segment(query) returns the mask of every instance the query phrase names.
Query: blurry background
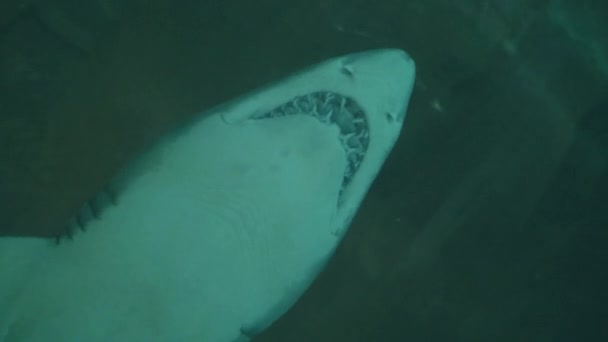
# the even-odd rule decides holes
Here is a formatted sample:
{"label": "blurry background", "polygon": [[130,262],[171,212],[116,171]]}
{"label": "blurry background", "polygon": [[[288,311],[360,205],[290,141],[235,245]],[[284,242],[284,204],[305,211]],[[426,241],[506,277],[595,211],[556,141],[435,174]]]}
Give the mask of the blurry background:
{"label": "blurry background", "polygon": [[417,81],[403,134],[330,265],[297,305],[255,341],[608,341],[608,186],[608,21],[608,2],[596,0],[372,0],[262,0],[250,1],[88,0],[5,0],[0,3],[0,234],[52,236],[122,165],[155,138],[189,116],[306,66],[333,56],[376,47],[398,47],[407,50],[418,64]]}

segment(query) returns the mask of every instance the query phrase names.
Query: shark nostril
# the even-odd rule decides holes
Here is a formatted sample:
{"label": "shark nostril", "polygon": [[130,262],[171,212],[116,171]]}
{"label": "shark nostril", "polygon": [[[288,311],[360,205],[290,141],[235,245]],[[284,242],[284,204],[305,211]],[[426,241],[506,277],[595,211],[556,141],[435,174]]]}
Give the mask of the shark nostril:
{"label": "shark nostril", "polygon": [[386,120],[387,118],[388,123],[393,123],[394,121],[394,117],[393,113],[389,112],[386,112],[385,114]]}
{"label": "shark nostril", "polygon": [[350,78],[353,78],[354,76],[354,71],[352,65],[351,65],[346,64],[342,66],[341,71],[344,74]]}

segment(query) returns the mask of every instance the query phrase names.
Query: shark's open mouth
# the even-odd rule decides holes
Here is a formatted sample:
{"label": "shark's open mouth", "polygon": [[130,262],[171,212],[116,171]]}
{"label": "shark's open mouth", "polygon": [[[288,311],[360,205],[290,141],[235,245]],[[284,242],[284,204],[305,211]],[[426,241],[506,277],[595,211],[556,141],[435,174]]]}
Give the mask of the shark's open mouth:
{"label": "shark's open mouth", "polygon": [[363,109],[351,98],[336,93],[323,91],[325,92],[316,92],[296,97],[282,105],[266,113],[254,117],[254,119],[261,119],[276,118],[291,115],[310,115],[322,122],[329,125],[337,125],[340,130],[340,140],[345,151],[347,160],[347,164],[341,188],[341,192],[346,188],[354,176],[362,161],[369,145],[369,130],[366,118]]}

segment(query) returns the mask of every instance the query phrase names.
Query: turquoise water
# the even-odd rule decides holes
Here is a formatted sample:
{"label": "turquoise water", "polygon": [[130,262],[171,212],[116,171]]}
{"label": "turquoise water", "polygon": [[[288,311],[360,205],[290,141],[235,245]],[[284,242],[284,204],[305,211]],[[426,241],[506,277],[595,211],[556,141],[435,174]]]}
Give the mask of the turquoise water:
{"label": "turquoise water", "polygon": [[608,10],[596,1],[474,1],[290,1],[189,2],[176,5],[169,1],[94,1],[89,3],[61,0],[50,6],[31,1],[4,1],[0,7],[0,229],[3,235],[54,236],[87,198],[98,191],[122,165],[155,138],[189,116],[312,63],[344,53],[385,46],[405,49],[417,61],[418,75],[404,132],[328,269],[289,314],[255,340],[266,341],[599,341],[608,339],[608,299],[605,293],[608,256],[608,216],[604,198],[608,191],[608,88],[606,23],[599,17]]}

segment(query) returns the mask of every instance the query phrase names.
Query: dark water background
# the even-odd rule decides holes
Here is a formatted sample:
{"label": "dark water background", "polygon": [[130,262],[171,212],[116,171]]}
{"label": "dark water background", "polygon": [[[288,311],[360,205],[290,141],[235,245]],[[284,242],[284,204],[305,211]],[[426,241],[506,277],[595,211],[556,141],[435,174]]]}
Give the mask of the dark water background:
{"label": "dark water background", "polygon": [[256,341],[608,341],[608,19],[608,2],[588,0],[408,0],[265,0],[247,1],[91,0],[20,1],[5,0],[0,3],[0,222],[1,235],[54,235],[68,218],[143,146],[188,116],[311,64],[334,56],[375,47],[399,47],[408,51],[417,63],[417,81],[403,134],[330,265],[299,303]]}

